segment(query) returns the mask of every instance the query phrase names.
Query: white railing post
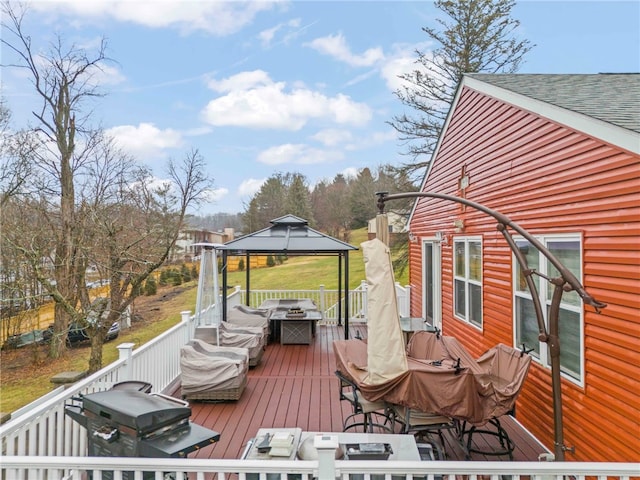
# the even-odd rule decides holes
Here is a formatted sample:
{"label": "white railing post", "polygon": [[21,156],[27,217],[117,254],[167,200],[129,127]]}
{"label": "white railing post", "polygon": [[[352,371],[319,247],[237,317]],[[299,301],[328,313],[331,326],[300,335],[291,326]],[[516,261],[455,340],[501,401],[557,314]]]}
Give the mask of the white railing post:
{"label": "white railing post", "polygon": [[339,446],[338,435],[321,434],[314,437],[314,446],[318,453],[318,480],[335,480],[337,476],[335,462],[336,450]]}
{"label": "white railing post", "polygon": [[135,343],[124,343],[117,346],[119,353],[119,359],[124,361],[124,367],[121,371],[124,378],[120,378],[119,381],[125,381],[132,380],[132,354]]}
{"label": "white railing post", "polygon": [[191,313],[190,311],[182,311],[180,312],[181,316],[181,321],[184,325],[185,329],[185,344],[191,340],[193,334],[189,324]]}
{"label": "white railing post", "polygon": [[324,285],[320,285],[319,288],[319,306],[320,312],[325,312],[326,308],[325,287]]}
{"label": "white railing post", "polygon": [[368,296],[368,291],[367,284],[366,280],[362,280],[360,286],[362,291],[361,300],[362,302],[360,306],[360,311],[362,315],[362,318],[364,318],[366,323],[367,322],[368,322],[367,314]]}

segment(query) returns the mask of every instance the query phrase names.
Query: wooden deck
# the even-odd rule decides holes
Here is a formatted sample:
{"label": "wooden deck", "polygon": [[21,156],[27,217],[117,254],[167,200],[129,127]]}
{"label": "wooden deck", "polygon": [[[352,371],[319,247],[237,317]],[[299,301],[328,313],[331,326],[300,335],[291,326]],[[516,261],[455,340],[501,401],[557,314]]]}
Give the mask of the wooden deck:
{"label": "wooden deck", "polygon": [[[233,459],[240,458],[247,443],[256,433],[259,428],[299,427],[304,431],[337,432],[342,431],[342,420],[350,410],[346,402],[339,402],[339,383],[334,373],[336,368],[332,345],[333,340],[344,339],[344,329],[338,326],[318,326],[313,345],[282,345],[274,343],[268,345],[260,364],[250,370],[246,389],[239,400],[220,403],[191,402],[192,414],[191,421],[221,433],[220,441],[191,455],[195,458],[216,458]],[[537,461],[539,454],[546,450],[538,442],[509,417],[502,417],[501,421],[516,445],[514,461]],[[464,452],[452,433],[446,433],[446,448],[447,460],[465,460]],[[507,456],[487,456],[473,453],[472,460],[508,460]],[[361,338],[366,336],[366,326],[350,325],[350,337],[354,337],[359,330]],[[489,435],[475,435],[473,440],[480,444],[494,439]],[[180,396],[179,386],[172,393],[176,398]]]}

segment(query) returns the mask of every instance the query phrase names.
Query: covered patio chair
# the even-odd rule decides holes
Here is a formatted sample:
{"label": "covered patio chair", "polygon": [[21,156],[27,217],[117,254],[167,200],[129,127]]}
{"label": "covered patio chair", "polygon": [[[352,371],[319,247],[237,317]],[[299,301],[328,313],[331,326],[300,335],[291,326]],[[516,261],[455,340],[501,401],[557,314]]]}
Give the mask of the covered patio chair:
{"label": "covered patio chair", "polygon": [[212,345],[245,348],[249,349],[249,367],[255,367],[259,364],[263,356],[266,338],[262,329],[258,327],[243,327],[223,322],[219,325],[215,325],[197,326],[193,338],[204,341]]}
{"label": "covered patio chair", "polygon": [[[507,455],[512,459],[515,445],[504,428],[500,424],[500,417],[514,412],[516,400],[521,390],[532,358],[523,351],[499,344],[488,350],[479,359],[474,359],[468,352],[455,338],[427,332],[416,332],[407,346],[408,357],[438,364],[444,362],[452,362],[454,367],[453,375],[469,370],[473,376],[475,387],[476,414],[470,417],[466,416],[456,417],[455,412],[452,416],[457,421],[458,437],[467,455],[473,452],[496,456]],[[473,442],[473,434],[491,435],[497,438],[499,447],[482,448]],[[494,429],[488,429],[485,425],[491,425]],[[464,395],[460,400],[465,401]]]}
{"label": "covered patio chair", "polygon": [[226,323],[242,327],[257,327],[262,329],[267,343],[270,332],[270,318],[271,309],[261,309],[250,307],[243,305],[235,305],[228,311]]}
{"label": "covered patio chair", "polygon": [[182,398],[189,400],[218,401],[239,400],[246,386],[249,360],[249,353],[247,348],[223,347],[209,344],[203,341],[195,339],[187,343],[181,348],[180,355]]}
{"label": "covered patio chair", "polygon": [[343,431],[356,430],[360,428],[362,432],[369,433],[374,433],[374,427],[389,433],[393,433],[392,427],[393,425],[392,421],[388,414],[387,404],[383,401],[372,402],[363,397],[356,383],[344,375],[339,371],[334,372],[338,378],[340,390],[339,389],[340,400],[348,402],[351,408],[351,413],[346,416],[343,422]]}

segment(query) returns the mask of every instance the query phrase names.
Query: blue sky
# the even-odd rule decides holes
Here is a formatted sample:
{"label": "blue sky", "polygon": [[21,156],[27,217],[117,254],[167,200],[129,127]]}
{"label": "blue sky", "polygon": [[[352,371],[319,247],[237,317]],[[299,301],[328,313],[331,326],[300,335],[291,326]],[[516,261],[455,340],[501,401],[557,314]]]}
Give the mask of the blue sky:
{"label": "blue sky", "polygon": [[[362,168],[410,161],[387,122],[404,109],[393,93],[399,85],[397,75],[412,68],[416,49],[427,52],[433,47],[421,27],[436,26],[434,18],[441,13],[428,1],[232,1],[120,1],[84,0],[57,2],[32,0],[25,27],[37,50],[45,49],[55,33],[60,33],[67,43],[92,48],[101,36],[108,40],[107,56],[115,61],[106,65],[100,82],[108,95],[92,105],[94,120],[114,136],[121,148],[152,168],[161,179],[167,158],[179,159],[195,148],[204,156],[216,187],[211,201],[192,213],[240,212],[265,179],[277,172],[299,172],[306,176],[310,186],[323,179],[331,180],[337,173],[353,174]],[[518,1],[511,15],[522,23],[517,36],[535,43],[519,73],[569,73],[640,72],[640,1]],[[11,52],[2,47],[2,94],[12,112],[13,127],[23,127],[29,122],[35,99],[24,72],[4,66],[11,63]]]}

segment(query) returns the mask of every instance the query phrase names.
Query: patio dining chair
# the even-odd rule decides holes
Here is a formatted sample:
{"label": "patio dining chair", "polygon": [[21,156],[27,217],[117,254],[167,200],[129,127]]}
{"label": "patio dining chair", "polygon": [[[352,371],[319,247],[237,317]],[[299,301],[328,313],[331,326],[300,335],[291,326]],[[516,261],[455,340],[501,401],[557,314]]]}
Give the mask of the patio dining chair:
{"label": "patio dining chair", "polygon": [[366,399],[362,394],[356,383],[344,375],[339,371],[334,372],[338,378],[340,384],[340,388],[339,392],[341,401],[347,401],[351,407],[351,413],[343,420],[343,431],[362,428],[362,432],[369,433],[373,433],[375,428],[380,429],[388,433],[392,433],[392,420],[388,414],[387,405],[384,401],[373,402]]}
{"label": "patio dining chair", "polygon": [[[436,455],[441,460],[446,457],[445,446],[446,445],[443,433],[443,430],[457,429],[457,425],[453,419],[447,416],[420,411],[416,409],[407,407],[400,405],[389,405],[388,409],[392,423],[392,431],[395,432],[397,422],[401,425],[400,433],[406,434],[413,433],[416,437],[421,438],[429,443],[434,447]],[[437,435],[439,442],[434,442],[432,435]]]}

